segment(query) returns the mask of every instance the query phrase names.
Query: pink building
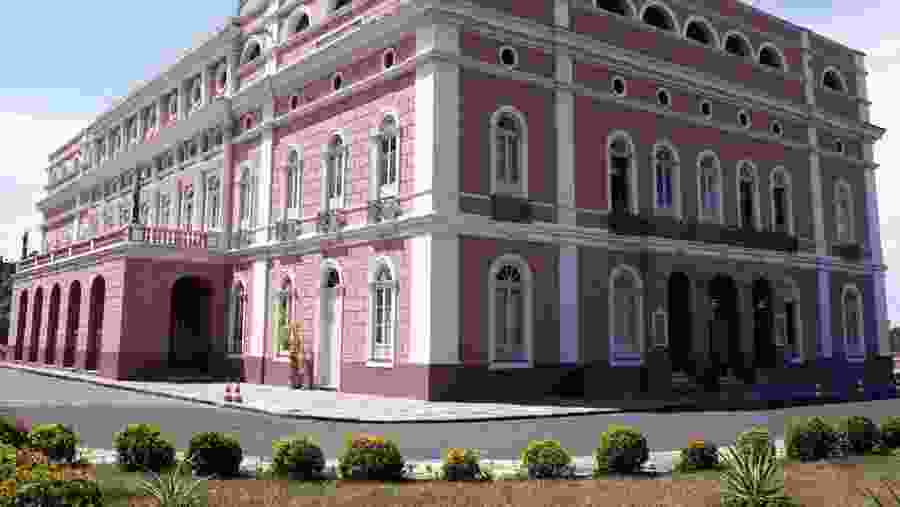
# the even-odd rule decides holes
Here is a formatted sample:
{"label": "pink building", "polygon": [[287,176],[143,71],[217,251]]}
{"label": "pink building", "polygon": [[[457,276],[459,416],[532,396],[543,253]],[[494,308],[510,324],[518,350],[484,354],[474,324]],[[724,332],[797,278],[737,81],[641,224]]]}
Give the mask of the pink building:
{"label": "pink building", "polygon": [[314,385],[343,391],[429,399],[463,399],[563,392],[610,398],[636,392],[664,392],[683,384],[715,389],[723,383],[741,384],[760,397],[808,396],[883,397],[893,393],[872,148],[884,131],[869,123],[863,54],[734,0],[244,0],[230,24],[116,105],[50,157],[48,195],[37,205],[46,217],[41,253],[22,261],[16,274],[11,359],[86,369],[114,378],[148,378],[185,370],[276,385],[290,382],[286,350],[275,330],[278,320],[302,323]]}

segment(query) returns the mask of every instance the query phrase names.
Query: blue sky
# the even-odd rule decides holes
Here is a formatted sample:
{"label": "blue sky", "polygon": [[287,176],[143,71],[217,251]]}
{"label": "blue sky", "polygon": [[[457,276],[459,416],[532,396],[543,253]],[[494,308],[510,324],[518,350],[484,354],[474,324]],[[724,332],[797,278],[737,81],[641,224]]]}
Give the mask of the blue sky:
{"label": "blue sky", "polygon": [[[108,107],[114,98],[125,96],[135,83],[155,76],[195,42],[223,24],[236,10],[235,0],[156,0],[152,2],[93,0],[86,2],[4,2],[5,66],[0,82],[0,137],[5,164],[0,165],[0,256],[18,259],[22,230],[40,223],[33,204],[42,194],[48,155],[73,136]],[[900,237],[900,199],[893,203],[891,191],[900,187],[900,178],[893,167],[900,162],[900,146],[892,139],[900,137],[900,123],[894,89],[900,80],[900,0],[759,0],[747,2],[801,26],[805,26],[867,53],[872,122],[890,131],[876,146],[876,161],[882,165],[878,173],[883,240],[887,264],[896,268],[888,274],[890,318],[900,324],[900,246],[893,240]]]}

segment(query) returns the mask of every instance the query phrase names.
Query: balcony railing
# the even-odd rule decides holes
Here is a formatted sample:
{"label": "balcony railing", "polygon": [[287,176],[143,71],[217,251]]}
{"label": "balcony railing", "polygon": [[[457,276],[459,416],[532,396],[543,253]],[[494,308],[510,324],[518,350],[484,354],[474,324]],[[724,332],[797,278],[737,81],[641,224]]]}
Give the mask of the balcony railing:
{"label": "balcony railing", "polygon": [[865,253],[861,245],[856,243],[845,243],[841,244],[836,244],[832,245],[832,256],[839,257],[845,260],[853,262],[857,262],[863,259]]}
{"label": "balcony railing", "polygon": [[124,243],[141,244],[187,249],[214,249],[219,248],[221,242],[219,233],[214,231],[193,230],[159,226],[127,225],[86,240],[76,241],[64,246],[52,248],[49,252],[29,257],[19,262],[16,271],[26,270],[50,264],[60,260],[94,252],[116,244]]}

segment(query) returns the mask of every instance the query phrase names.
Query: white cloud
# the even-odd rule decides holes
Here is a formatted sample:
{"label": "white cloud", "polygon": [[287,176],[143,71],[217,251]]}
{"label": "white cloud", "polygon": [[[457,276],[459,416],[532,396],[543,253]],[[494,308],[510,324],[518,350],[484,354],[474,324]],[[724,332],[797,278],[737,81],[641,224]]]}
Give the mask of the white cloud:
{"label": "white cloud", "polygon": [[41,223],[41,218],[34,204],[44,195],[43,186],[47,180],[44,170],[48,165],[48,155],[57,149],[85,127],[90,118],[76,118],[38,117],[0,111],[0,136],[8,145],[4,151],[4,162],[0,168],[0,253],[4,258],[19,260],[21,253],[21,235],[26,228],[32,228],[29,241],[32,248],[36,247],[39,236],[35,227]]}

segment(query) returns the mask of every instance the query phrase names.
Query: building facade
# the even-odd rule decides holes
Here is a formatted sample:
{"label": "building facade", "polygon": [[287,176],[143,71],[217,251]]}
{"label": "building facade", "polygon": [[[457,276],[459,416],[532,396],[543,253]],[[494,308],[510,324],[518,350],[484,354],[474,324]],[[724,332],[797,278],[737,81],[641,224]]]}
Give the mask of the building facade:
{"label": "building facade", "polygon": [[727,380],[761,397],[835,396],[868,399],[893,395],[893,387],[872,147],[885,131],[870,123],[863,54],[734,0],[242,0],[228,25],[107,111],[49,158],[47,196],[37,205],[46,218],[41,253],[21,261],[15,276],[11,356],[18,361],[95,370],[104,377],[141,378],[181,369],[270,384],[288,384],[291,372],[275,323],[300,322],[313,384],[342,391],[437,400],[564,392],[606,398],[672,390],[679,382],[715,389]]}

